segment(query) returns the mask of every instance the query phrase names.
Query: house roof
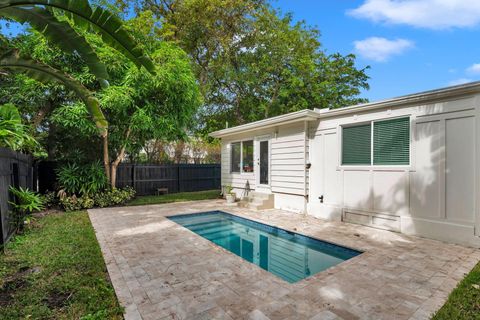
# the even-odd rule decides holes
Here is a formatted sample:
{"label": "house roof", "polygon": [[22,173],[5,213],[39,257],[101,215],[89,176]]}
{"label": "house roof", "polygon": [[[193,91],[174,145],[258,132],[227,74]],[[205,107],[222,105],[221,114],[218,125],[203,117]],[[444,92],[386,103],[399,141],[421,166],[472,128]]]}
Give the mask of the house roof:
{"label": "house roof", "polygon": [[252,130],[263,129],[273,127],[281,124],[282,125],[302,121],[309,121],[318,119],[321,114],[317,111],[307,109],[299,111],[290,113],[253,122],[238,126],[217,131],[210,133],[210,136],[217,138],[225,137],[230,135],[247,132]]}
{"label": "house roof", "polygon": [[450,99],[461,96],[476,94],[480,93],[480,81],[465,84],[437,89],[373,102],[355,105],[347,107],[335,109],[319,109],[315,108],[314,110],[307,109],[278,116],[238,126],[217,131],[210,133],[210,136],[217,138],[225,137],[230,135],[287,124],[300,121],[308,121],[353,113],[362,112],[381,108],[432,102],[434,101]]}

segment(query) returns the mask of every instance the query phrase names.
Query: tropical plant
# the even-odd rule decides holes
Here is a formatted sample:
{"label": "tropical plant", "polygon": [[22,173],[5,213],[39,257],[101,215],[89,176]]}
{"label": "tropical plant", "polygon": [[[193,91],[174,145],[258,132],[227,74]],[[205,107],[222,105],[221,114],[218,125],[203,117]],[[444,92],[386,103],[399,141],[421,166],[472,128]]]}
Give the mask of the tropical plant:
{"label": "tropical plant", "polygon": [[108,123],[105,118],[100,108],[99,101],[94,97],[92,93],[79,82],[68,75],[47,65],[37,62],[25,57],[21,57],[18,51],[12,50],[0,57],[0,69],[3,68],[22,72],[34,79],[43,83],[48,83],[54,81],[61,83],[76,93],[78,96],[85,104],[102,136],[106,136],[108,127]]}
{"label": "tropical plant", "polygon": [[17,108],[12,104],[6,104],[4,105],[0,105],[0,147],[6,147],[16,151],[24,151],[32,153],[38,157],[42,157],[45,154],[41,146],[29,132],[28,128],[22,123],[22,120]]}
{"label": "tropical plant", "polygon": [[[113,189],[116,183],[116,173],[118,165],[125,159],[127,155],[131,156],[139,153],[147,142],[156,139],[170,141],[183,136],[187,128],[191,127],[191,121],[196,111],[202,102],[200,92],[190,65],[189,57],[184,52],[172,43],[162,42],[150,35],[145,43],[153,51],[149,52],[158,69],[154,75],[142,72],[134,66],[125,67],[121,64],[115,78],[109,88],[103,90],[99,96],[101,103],[109,122],[109,145],[103,150],[109,154],[104,155],[104,159],[111,158],[110,167],[110,182]],[[84,114],[84,106],[77,104],[63,106],[54,111],[52,119],[57,129],[64,132],[85,133],[84,138],[87,142],[93,139],[91,127],[78,120],[78,115]],[[143,15],[131,23],[144,22],[148,25],[152,18]],[[113,61],[110,65],[114,66],[118,65],[118,57],[106,56]],[[146,34],[155,34],[154,32],[145,30]]]}
{"label": "tropical plant", "polygon": [[34,212],[43,210],[44,206],[42,198],[40,195],[26,188],[18,187],[20,188],[10,187],[9,190],[13,195],[16,199],[16,201],[10,202],[14,209],[29,214]]}
{"label": "tropical plant", "polygon": [[25,217],[34,212],[44,210],[44,205],[42,197],[38,194],[26,188],[21,187],[17,188],[11,186],[9,189],[10,193],[14,196],[14,201],[9,202],[13,209],[14,218],[13,220],[14,224],[18,229],[22,230],[25,221]]}
{"label": "tropical plant", "polygon": [[[130,60],[139,68],[143,66],[148,71],[153,74],[155,70],[153,63],[144,53],[137,43],[124,27],[122,21],[112,13],[98,6],[93,9],[87,0],[0,0],[0,16],[22,22],[29,22],[32,27],[45,35],[47,39],[58,46],[66,52],[78,54],[83,58],[92,73],[96,75],[103,87],[108,87],[106,67],[102,65],[88,42],[71,27],[70,23],[85,30],[91,30],[98,34],[105,43],[114,48]],[[4,53],[0,60],[0,69],[14,70],[21,71],[42,82],[60,81],[75,92],[80,97],[87,107],[103,139],[104,153],[104,167],[108,180],[111,174],[108,151],[108,123],[105,118],[97,100],[83,85],[59,71],[19,55],[16,51]],[[60,13],[64,15],[69,23],[65,22],[57,18]]]}
{"label": "tropical plant", "polygon": [[88,164],[81,165],[73,163],[68,163],[59,167],[56,171],[58,182],[60,186],[60,189],[64,190],[67,194],[86,195],[91,195],[104,190],[108,187],[108,182],[103,167],[99,161]]}
{"label": "tropical plant", "polygon": [[50,14],[52,9],[60,11],[72,21],[76,26],[96,32],[101,36],[103,41],[124,55],[139,67],[143,66],[150,72],[154,73],[154,66],[150,59],[145,55],[136,42],[125,29],[121,20],[112,13],[99,6],[92,8],[87,0],[0,0],[0,15],[21,22],[28,22],[34,28],[45,35],[48,39],[68,52],[76,51],[89,63],[92,73],[99,74],[101,79],[106,77],[105,68],[98,65],[99,61],[95,58],[92,50],[86,41],[79,40],[78,35],[66,24],[61,22],[54,14]]}

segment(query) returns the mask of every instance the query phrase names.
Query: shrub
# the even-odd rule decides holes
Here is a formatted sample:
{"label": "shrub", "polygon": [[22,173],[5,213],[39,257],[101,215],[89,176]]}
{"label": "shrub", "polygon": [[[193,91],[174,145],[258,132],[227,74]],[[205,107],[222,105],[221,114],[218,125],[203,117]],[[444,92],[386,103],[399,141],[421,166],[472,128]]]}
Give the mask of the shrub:
{"label": "shrub", "polygon": [[16,227],[20,229],[20,232],[23,228],[23,225],[29,223],[30,219],[23,220],[26,216],[36,211],[40,211],[44,209],[43,198],[39,195],[32,191],[28,189],[10,187],[9,190],[14,197],[15,197],[15,201],[9,202],[13,209],[13,221]]}
{"label": "shrub", "polygon": [[58,199],[55,192],[47,191],[46,193],[42,195],[42,200],[45,208],[51,208],[56,206],[57,204],[58,206]]}
{"label": "shrub", "polygon": [[66,196],[60,199],[60,203],[63,209],[68,212],[72,211],[76,211],[84,209],[89,209],[94,207],[94,200],[87,195],[84,195],[80,197],[77,197],[74,195],[70,196]]}
{"label": "shrub", "polygon": [[115,189],[108,191],[96,194],[94,197],[95,205],[100,207],[104,207],[124,204],[135,197],[135,190],[128,186],[123,189]]}
{"label": "shrub", "polygon": [[56,171],[57,175],[57,178],[61,188],[68,194],[91,195],[104,190],[108,187],[108,182],[103,167],[99,161],[97,161],[89,164],[83,165],[71,163],[62,166]]}
{"label": "shrub", "polygon": [[80,197],[63,195],[60,199],[60,204],[65,211],[74,211],[93,208],[95,206],[101,207],[105,207],[125,204],[125,203],[134,198],[135,194],[135,190],[130,187],[127,187],[123,189],[115,189],[97,193],[92,196],[84,195]]}
{"label": "shrub", "polygon": [[21,187],[18,188],[10,187],[9,190],[16,198],[16,202],[9,202],[15,210],[26,214],[30,214],[36,211],[44,210],[44,203],[42,197],[34,192],[28,189],[24,189]]}

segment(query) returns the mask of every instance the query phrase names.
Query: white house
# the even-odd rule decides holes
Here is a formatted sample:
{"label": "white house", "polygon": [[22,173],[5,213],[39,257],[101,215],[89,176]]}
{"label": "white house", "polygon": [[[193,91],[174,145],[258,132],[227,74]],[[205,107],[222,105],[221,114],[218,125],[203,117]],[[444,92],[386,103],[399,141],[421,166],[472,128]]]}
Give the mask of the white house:
{"label": "white house", "polygon": [[210,135],[222,139],[222,185],[232,185],[238,197],[250,202],[253,207],[266,208],[270,202],[276,208],[308,214],[319,218],[339,220],[457,243],[480,247],[480,82],[419,93],[387,100],[331,110],[304,110],[214,132]]}

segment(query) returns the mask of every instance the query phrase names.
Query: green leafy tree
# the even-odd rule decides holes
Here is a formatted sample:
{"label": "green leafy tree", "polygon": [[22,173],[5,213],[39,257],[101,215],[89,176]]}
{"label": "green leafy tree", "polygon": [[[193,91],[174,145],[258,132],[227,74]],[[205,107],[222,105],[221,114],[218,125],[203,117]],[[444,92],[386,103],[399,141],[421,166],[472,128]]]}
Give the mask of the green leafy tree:
{"label": "green leafy tree", "polygon": [[[61,11],[64,16],[73,24],[88,31],[92,30],[101,37],[102,41],[120,52],[138,67],[143,66],[153,74],[155,67],[149,58],[144,55],[143,51],[123,26],[121,20],[112,13],[99,6],[92,9],[87,0],[32,0],[27,2],[20,0],[0,0],[0,16],[22,22],[29,22],[32,27],[43,34],[47,39],[65,52],[80,55],[90,70],[98,79],[103,88],[108,88],[108,74],[105,67],[99,60],[87,41],[74,30],[72,26],[56,16],[51,10]],[[17,51],[4,53],[0,59],[0,67],[7,70],[22,71],[30,77],[42,82],[59,81],[77,94],[87,107],[103,138],[105,171],[109,179],[112,174],[114,167],[116,171],[115,161],[110,167],[108,147],[108,124],[100,108],[98,100],[79,82],[56,69],[20,56]],[[115,187],[114,180],[111,185]]]}
{"label": "green leafy tree", "polygon": [[[144,72],[124,57],[113,51],[96,34],[86,34],[86,39],[92,46],[100,59],[106,66],[110,76],[109,87],[101,90],[98,94],[102,111],[109,123],[109,135],[108,144],[103,150],[108,152],[107,158],[112,159],[110,166],[111,181],[114,185],[116,178],[116,169],[120,162],[126,158],[134,158],[148,141],[152,139],[172,140],[183,136],[191,126],[191,119],[202,102],[200,92],[188,56],[175,44],[163,41],[159,38],[152,13],[146,12],[127,22],[126,27],[149,55],[157,68],[154,74]],[[95,159],[96,144],[101,142],[95,134],[95,128],[92,122],[88,121],[88,113],[83,104],[76,101],[74,96],[63,100],[62,105],[52,110],[46,120],[54,139],[56,152],[60,153],[66,161],[87,162]],[[21,46],[28,51],[34,50],[36,55],[43,61],[48,61],[63,70],[69,70],[90,87],[95,85],[88,77],[89,73],[81,62],[70,59],[70,55],[52,49],[35,33],[20,38]],[[62,101],[63,94],[58,93],[54,100]]]}
{"label": "green leafy tree", "polygon": [[315,28],[309,27],[303,21],[294,22],[291,14],[284,15],[273,9],[266,0],[123,0],[116,0],[125,8],[135,7],[139,10],[151,10],[161,22],[161,36],[176,42],[189,54],[194,63],[195,72],[205,98],[205,103],[198,115],[197,129],[204,133],[225,127],[226,121],[230,125],[237,125],[306,108],[337,108],[367,101],[359,97],[361,89],[368,89],[366,69],[356,69],[354,55],[327,54],[319,42],[320,32]]}
{"label": "green leafy tree", "polygon": [[[147,142],[157,139],[173,140],[182,137],[190,125],[192,117],[202,102],[200,92],[187,55],[175,45],[163,41],[151,55],[153,61],[159,66],[154,75],[142,72],[133,66],[129,67],[120,78],[100,95],[100,100],[105,114],[109,122],[109,133],[110,137],[109,154],[112,158],[111,183],[115,183],[117,166],[128,156],[132,157],[140,151]],[[55,110],[52,117],[53,123],[67,131],[83,132],[85,139],[89,140],[94,138],[94,128],[92,124],[85,123],[79,119],[79,115],[86,114],[83,105],[78,104],[61,107]]]}

